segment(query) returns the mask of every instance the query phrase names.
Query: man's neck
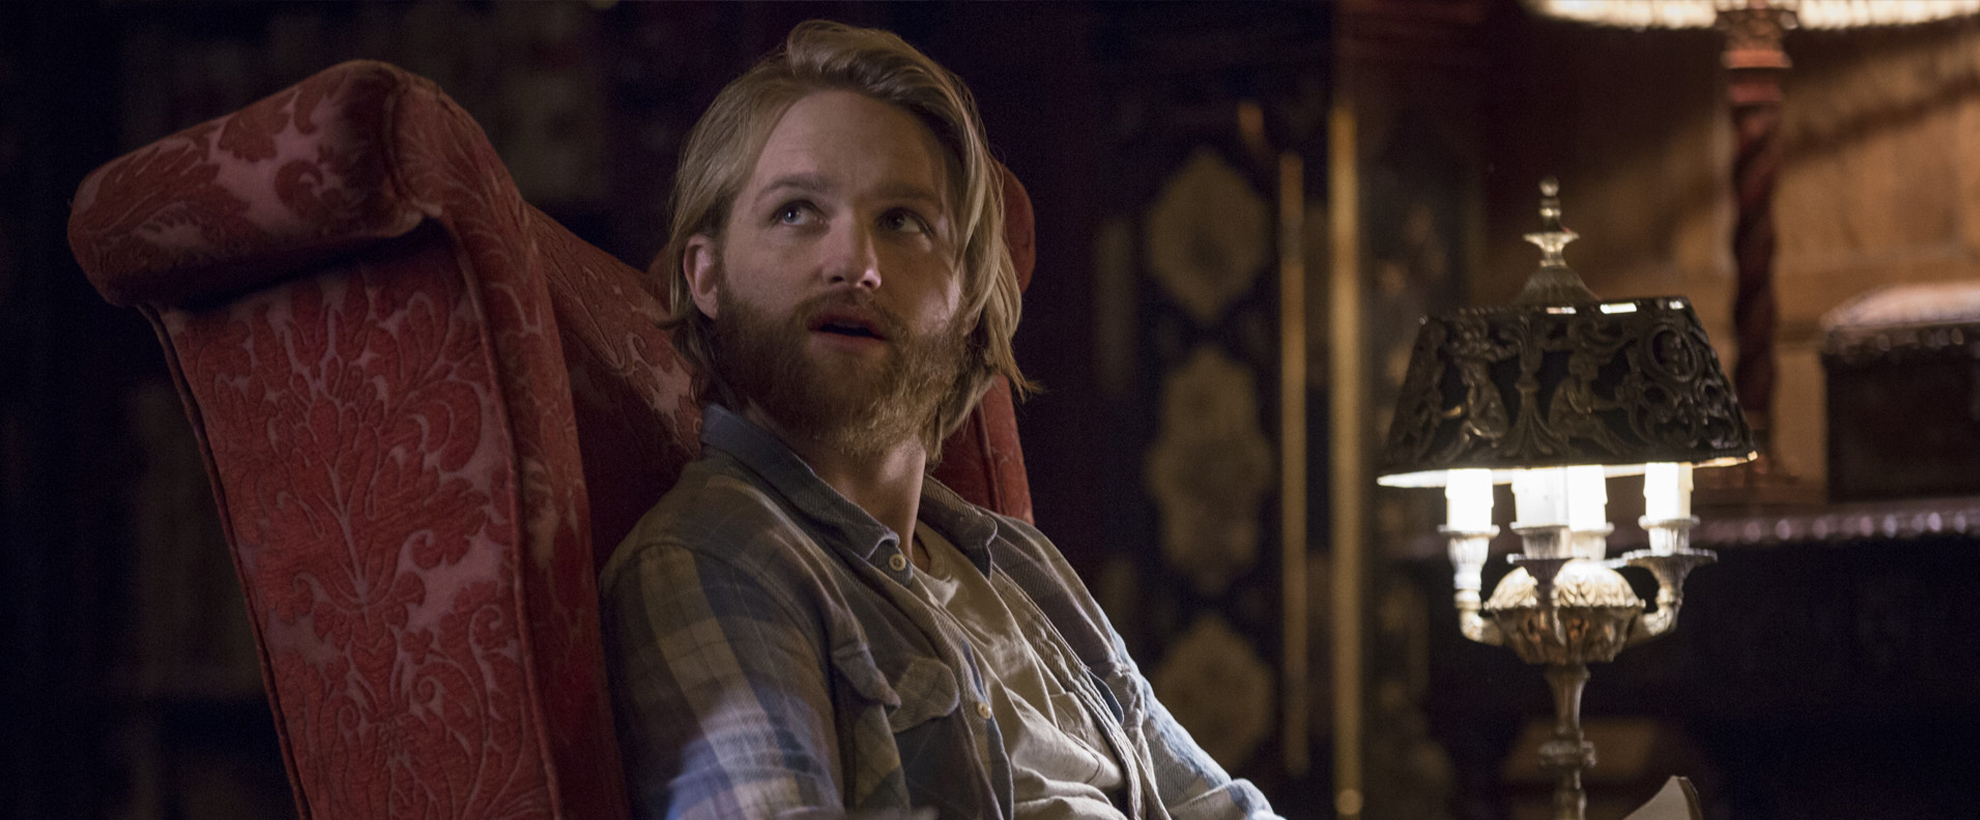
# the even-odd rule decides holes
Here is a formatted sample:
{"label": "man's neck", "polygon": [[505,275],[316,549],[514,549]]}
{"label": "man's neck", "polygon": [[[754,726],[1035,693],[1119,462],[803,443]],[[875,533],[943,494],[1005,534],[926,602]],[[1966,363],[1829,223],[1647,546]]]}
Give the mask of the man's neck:
{"label": "man's neck", "polygon": [[926,449],[919,441],[911,438],[871,455],[853,455],[810,438],[794,434],[752,404],[744,416],[780,439],[823,481],[899,536],[901,550],[919,568],[926,569],[926,556],[914,546],[914,531],[927,461]]}

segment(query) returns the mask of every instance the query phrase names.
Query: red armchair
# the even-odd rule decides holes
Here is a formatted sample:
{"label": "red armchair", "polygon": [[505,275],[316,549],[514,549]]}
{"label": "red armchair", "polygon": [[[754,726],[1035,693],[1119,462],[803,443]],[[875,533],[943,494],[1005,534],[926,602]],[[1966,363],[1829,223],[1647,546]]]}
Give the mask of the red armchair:
{"label": "red armchair", "polygon": [[[302,818],[621,818],[628,812],[604,682],[594,578],[612,548],[698,451],[699,412],[688,394],[689,376],[655,323],[664,311],[654,283],[525,204],[480,129],[433,84],[380,62],[346,62],[239,112],[168,137],[99,168],[80,184],[70,223],[71,248],[92,282],[109,302],[139,308],[155,327],[200,443],[248,605],[283,753]],[[938,476],[979,504],[1028,518],[1029,500],[1008,389],[1001,384],[953,440]],[[1031,270],[1031,216],[1023,190],[1007,177],[1008,230],[1023,280]]]}

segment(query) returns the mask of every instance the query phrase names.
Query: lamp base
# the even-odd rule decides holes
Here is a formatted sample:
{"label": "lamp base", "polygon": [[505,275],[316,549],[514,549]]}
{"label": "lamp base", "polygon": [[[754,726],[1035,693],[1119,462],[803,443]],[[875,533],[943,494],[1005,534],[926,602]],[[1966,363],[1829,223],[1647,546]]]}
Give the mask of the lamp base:
{"label": "lamp base", "polygon": [[1585,663],[1551,664],[1546,668],[1546,677],[1554,696],[1556,711],[1555,737],[1540,747],[1541,768],[1557,776],[1553,805],[1552,820],[1585,820],[1586,796],[1582,781],[1582,772],[1593,768],[1596,762],[1595,746],[1585,739],[1580,722],[1580,705],[1582,692],[1589,675]]}
{"label": "lamp base", "polygon": [[1517,567],[1503,578],[1482,610],[1495,625],[1505,644],[1527,663],[1549,666],[1611,661],[1629,641],[1633,624],[1643,613],[1643,602],[1635,596],[1626,579],[1612,569],[1584,559],[1521,559]]}
{"label": "lamp base", "polygon": [[[1639,628],[1638,622],[1646,617],[1643,603],[1620,574],[1602,563],[1578,558],[1533,558],[1515,556],[1516,568],[1503,578],[1481,610],[1494,626],[1493,634],[1527,663],[1544,666],[1555,704],[1554,737],[1539,748],[1541,768],[1556,778],[1551,820],[1584,820],[1587,802],[1581,776],[1595,765],[1595,746],[1584,737],[1580,721],[1581,694],[1589,675],[1586,663],[1611,661],[1624,647],[1654,632]],[[1681,586],[1684,572],[1696,563],[1710,560],[1709,554],[1689,552],[1655,557],[1653,570],[1664,569],[1659,588]],[[1660,610],[1647,616],[1675,618],[1679,599],[1659,594]]]}

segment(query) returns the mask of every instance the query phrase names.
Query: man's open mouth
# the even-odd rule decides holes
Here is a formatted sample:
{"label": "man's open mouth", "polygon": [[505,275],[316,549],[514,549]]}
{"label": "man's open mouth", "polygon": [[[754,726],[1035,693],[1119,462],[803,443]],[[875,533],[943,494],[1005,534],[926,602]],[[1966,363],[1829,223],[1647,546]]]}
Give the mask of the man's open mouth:
{"label": "man's open mouth", "polygon": [[818,331],[829,333],[848,336],[872,338],[877,339],[881,337],[863,325],[828,322],[820,327]]}
{"label": "man's open mouth", "polygon": [[878,329],[877,323],[855,314],[833,311],[813,319],[811,329],[815,332],[819,332],[855,338],[867,338],[884,341],[886,337]]}

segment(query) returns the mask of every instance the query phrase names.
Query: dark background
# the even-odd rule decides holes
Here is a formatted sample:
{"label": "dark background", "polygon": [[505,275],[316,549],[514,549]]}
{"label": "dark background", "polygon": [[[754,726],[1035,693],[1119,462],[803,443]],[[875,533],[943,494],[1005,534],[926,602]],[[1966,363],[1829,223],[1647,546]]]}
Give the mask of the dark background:
{"label": "dark background", "polygon": [[[0,582],[0,817],[37,818],[253,818],[293,814],[242,605],[196,449],[146,322],[97,298],[66,249],[67,201],[84,174],[117,155],[259,99],[346,58],[384,59],[435,80],[485,128],[528,199],[592,243],[641,268],[661,244],[665,196],[682,136],[719,87],[777,44],[794,23],[817,16],[894,29],[972,85],[998,155],[1031,190],[1040,260],[1017,341],[1020,364],[1048,390],[1019,409],[1037,518],[1109,608],[1146,672],[1163,666],[1180,637],[1208,616],[1228,624],[1267,664],[1278,664],[1280,568],[1270,559],[1247,566],[1224,592],[1202,594],[1161,557],[1160,507],[1144,474],[1165,378],[1196,349],[1215,348],[1255,376],[1260,430],[1276,431],[1277,307],[1269,274],[1209,324],[1190,319],[1147,277],[1137,228],[1179,164],[1206,146],[1273,202],[1272,151],[1303,155],[1307,204],[1320,218],[1343,206],[1360,214],[1377,418],[1390,383],[1383,356],[1407,346],[1416,315],[1510,296],[1532,262],[1515,235],[1531,228],[1533,179],[1565,167],[1571,224],[1590,237],[1571,254],[1601,294],[1690,290],[1713,274],[1683,270],[1686,215],[1713,209],[1715,162],[1682,159],[1716,109],[1718,39],[1706,32],[1645,37],[1534,21],[1511,0],[1413,0],[1252,4],[997,3],[295,3],[33,0],[0,6]],[[1980,609],[1965,585],[1980,569],[1973,538],[1948,536],[1726,550],[1723,563],[1694,577],[1680,633],[1595,670],[1586,707],[1612,771],[1591,780],[1591,817],[1620,816],[1674,772],[1699,779],[1714,818],[1961,817],[1979,803]],[[1432,539],[1435,499],[1377,494],[1366,665],[1369,817],[1526,818],[1547,792],[1519,735],[1547,721],[1545,685],[1504,650],[1464,644],[1449,614],[1449,571]],[[1287,773],[1278,722],[1228,766],[1258,781],[1289,817],[1330,817],[1326,466],[1325,240],[1304,249],[1309,278],[1313,630],[1309,772]],[[1349,65],[1358,73],[1360,200],[1330,203],[1325,113]],[[1803,78],[1973,41],[1944,29],[1870,39],[1860,52],[1815,37],[1796,47]],[[1655,170],[1577,202],[1610,167],[1703,171],[1708,183],[1639,187]],[[1975,94],[1960,87],[1840,137],[1864,143]],[[1863,164],[1854,179],[1919,178],[1922,159]],[[1719,339],[1728,295],[1696,292],[1701,314]],[[1277,556],[1275,503],[1260,501],[1261,556]],[[1127,232],[1125,278],[1105,265],[1117,227]],[[1262,131],[1247,136],[1238,113],[1249,102],[1263,110]],[[1873,268],[1836,287],[1860,288],[1889,272]]]}

